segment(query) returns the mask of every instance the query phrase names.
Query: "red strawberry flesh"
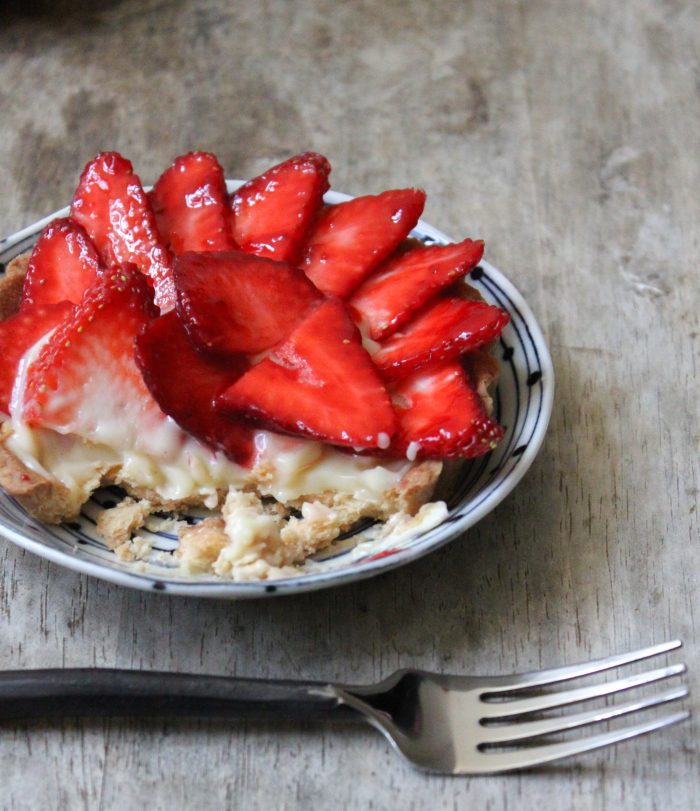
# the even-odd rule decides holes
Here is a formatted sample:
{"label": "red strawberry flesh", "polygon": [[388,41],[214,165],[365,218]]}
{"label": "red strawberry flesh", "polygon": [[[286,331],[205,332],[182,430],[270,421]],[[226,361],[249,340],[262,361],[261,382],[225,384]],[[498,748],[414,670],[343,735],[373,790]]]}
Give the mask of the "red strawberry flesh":
{"label": "red strawberry flesh", "polygon": [[166,418],[148,391],[135,361],[134,344],[136,335],[157,313],[147,281],[135,268],[115,271],[103,282],[89,289],[72,317],[62,322],[43,347],[27,372],[24,405],[24,418],[29,425],[47,427],[65,434],[74,434],[88,440],[117,448],[162,452],[161,437]]}
{"label": "red strawberry flesh", "polygon": [[391,392],[399,427],[391,450],[406,456],[411,460],[430,458],[439,459],[457,457],[469,458],[481,455],[494,448],[504,434],[504,429],[486,414],[482,401],[458,361],[447,361],[417,372],[396,383]]}
{"label": "red strawberry flesh", "polygon": [[468,240],[456,244],[416,247],[391,257],[355,291],[348,304],[357,321],[365,324],[372,339],[378,341],[385,339],[404,323],[439,290],[465,275],[479,262],[483,254],[483,242]]}
{"label": "red strawberry flesh", "polygon": [[271,347],[284,339],[322,297],[301,271],[285,264],[239,252],[188,253],[176,259],[175,274],[178,313],[191,338],[200,348],[223,355],[242,353],[255,354]]}
{"label": "red strawberry flesh", "polygon": [[380,195],[359,197],[323,210],[309,236],[303,252],[301,267],[318,288],[327,294],[347,298],[373,270],[391,253],[416,225],[425,204],[425,192],[417,189],[388,190]]}
{"label": "red strawberry flesh", "polygon": [[452,358],[488,343],[498,336],[510,319],[508,313],[483,301],[469,300],[458,297],[449,297],[430,302],[409,322],[380,346],[373,356],[373,361],[386,378],[397,378],[428,365]]}
{"label": "red strawberry flesh", "polygon": [[20,362],[25,353],[38,341],[72,312],[74,307],[69,301],[63,301],[53,304],[36,304],[21,310],[0,323],[0,355],[3,361],[0,365],[0,411],[9,415],[12,394]]}
{"label": "red strawberry flesh", "polygon": [[139,179],[134,173],[131,163],[116,152],[105,152],[100,154],[85,167],[71,206],[71,217],[84,227],[97,249],[103,262],[110,266],[122,266],[131,263],[150,278],[155,293],[156,303],[163,312],[174,305],[174,290],[172,280],[172,260],[158,232],[154,214]]}
{"label": "red strawberry flesh", "polygon": [[274,167],[240,187],[231,197],[233,237],[236,243],[243,251],[280,261],[296,262],[302,243],[322,204],[323,195],[329,188],[328,178],[331,168],[326,158],[316,153],[310,152],[294,157]]}
{"label": "red strawberry flesh", "polygon": [[[245,184],[228,201],[223,169],[211,153],[193,152],[175,159],[147,196],[130,162],[115,152],[103,152],[85,167],[71,207],[71,217],[53,221],[43,232],[30,259],[19,312],[0,324],[0,412],[21,407],[23,421],[106,445],[175,458],[187,437],[173,424],[242,465],[253,462],[255,425],[351,449],[413,459],[479,456],[494,447],[505,431],[485,413],[484,394],[471,384],[469,353],[483,352],[510,320],[506,312],[448,288],[477,265],[484,251],[482,242],[413,247],[401,244],[415,226],[426,202],[420,189],[399,189],[322,207],[331,168],[326,158],[313,152],[294,156]],[[23,365],[23,402],[10,403],[22,357],[45,335],[35,358]],[[373,355],[367,353],[351,315],[370,339]]]}
{"label": "red strawberry flesh", "polygon": [[136,340],[136,360],[151,393],[163,411],[174,419],[181,427],[212,448],[222,450],[238,464],[249,464],[253,452],[252,429],[234,418],[224,416],[214,408],[214,400],[242,374],[248,365],[242,357],[221,360],[205,355],[194,348],[175,312],[172,311],[146,324]]}
{"label": "red strawberry flesh", "polygon": [[202,152],[191,152],[176,159],[173,163],[159,178],[149,196],[156,219],[159,233],[172,252],[177,255],[190,251],[221,251],[232,250],[235,246],[231,233],[225,181],[223,169],[214,155]]}
{"label": "red strawberry flesh", "polygon": [[222,395],[219,401],[221,408],[228,412],[242,414],[263,425],[342,446],[360,448],[387,448],[395,429],[395,419],[387,392],[361,343],[359,333],[340,302],[332,298],[314,310],[272,354],[247,372]]}
{"label": "red strawberry flesh", "polygon": [[42,232],[31,254],[22,291],[22,308],[54,304],[64,301],[79,303],[85,290],[97,281],[102,271],[97,251],[82,227],[68,217],[52,221]]}

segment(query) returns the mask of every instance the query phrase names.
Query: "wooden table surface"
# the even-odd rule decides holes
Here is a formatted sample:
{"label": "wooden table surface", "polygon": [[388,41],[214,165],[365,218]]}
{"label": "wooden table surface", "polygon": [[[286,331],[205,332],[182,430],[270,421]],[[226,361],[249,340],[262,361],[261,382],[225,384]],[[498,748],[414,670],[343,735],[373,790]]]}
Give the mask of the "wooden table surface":
{"label": "wooden table surface", "polygon": [[[335,188],[357,194],[413,183],[429,191],[426,219],[451,234],[484,237],[488,258],[514,281],[531,304],[549,340],[557,375],[557,394],[548,439],[529,474],[508,500],[460,540],[412,565],[373,580],[314,594],[241,603],[205,602],[131,592],[57,567],[0,539],[0,668],[96,665],[260,676],[360,681],[377,679],[399,666],[481,673],[539,668],[680,637],[698,698],[698,399],[700,212],[700,5],[690,0],[552,0],[335,2],[324,0],[238,2],[170,0],[41,1],[0,5],[0,225],[7,235],[68,202],[83,164],[101,149],[117,149],[131,158],[145,182],[152,182],[173,157],[195,147],[216,152],[230,176],[249,177],[298,150],[316,149],[331,158]],[[700,808],[697,727],[692,724],[533,773],[478,779],[426,778],[401,761],[373,730],[97,721],[4,725],[0,728],[1,806],[7,809],[351,808],[366,809],[687,809]]]}

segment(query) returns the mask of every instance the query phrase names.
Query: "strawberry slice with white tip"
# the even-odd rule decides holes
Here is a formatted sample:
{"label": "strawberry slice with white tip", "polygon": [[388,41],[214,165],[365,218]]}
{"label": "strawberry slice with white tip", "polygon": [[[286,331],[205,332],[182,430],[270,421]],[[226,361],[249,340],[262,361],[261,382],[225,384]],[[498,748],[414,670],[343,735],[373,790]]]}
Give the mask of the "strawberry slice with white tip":
{"label": "strawberry slice with white tip", "polygon": [[488,343],[498,336],[510,319],[509,314],[497,307],[478,300],[469,300],[458,297],[448,297],[429,302],[415,317],[383,343],[377,351],[373,353],[372,358],[377,367],[387,379],[397,378],[428,365],[452,358]]}
{"label": "strawberry slice with white tip", "polygon": [[328,177],[332,168],[326,158],[317,153],[307,152],[292,158],[272,168],[241,186],[231,197],[232,227],[234,240],[243,251],[279,261],[296,262],[304,239],[322,204],[323,196],[329,187]]}
{"label": "strawberry slice with white tip", "polygon": [[157,230],[156,221],[150,203],[138,177],[134,174],[132,164],[116,152],[103,152],[86,165],[71,205],[71,217],[83,227],[95,245],[104,264],[108,266],[133,264],[149,278],[154,289],[156,304],[164,311],[174,306],[174,289],[172,279],[172,258]]}
{"label": "strawberry slice with white tip", "polygon": [[398,430],[391,449],[411,460],[422,459],[469,458],[479,456],[493,449],[504,435],[504,429],[486,414],[481,398],[472,385],[458,361],[446,361],[406,377],[392,387],[392,398],[398,421]]}
{"label": "strawberry slice with white tip", "polygon": [[43,304],[36,304],[21,310],[0,323],[0,356],[2,360],[0,367],[0,413],[9,414],[13,389],[20,362],[25,353],[37,342],[72,313],[74,306],[68,300],[57,303]]}
{"label": "strawberry slice with white tip", "polygon": [[266,358],[247,372],[218,398],[220,407],[228,413],[241,414],[260,424],[341,446],[357,448],[388,448],[395,429],[395,417],[385,388],[361,343],[359,334],[340,301],[331,298],[318,307]]}
{"label": "strawberry slice with white tip", "polygon": [[146,278],[134,268],[115,271],[101,283],[89,289],[72,317],[62,322],[41,349],[37,358],[27,369],[23,408],[23,419],[31,426],[43,426],[64,434],[72,434],[109,447],[163,454],[173,427],[166,424],[167,419],[150,394],[137,367],[134,354],[136,334],[157,314]]}
{"label": "strawberry slice with white tip", "polygon": [[79,303],[85,290],[97,281],[103,270],[96,250],[83,228],[68,217],[51,221],[42,232],[31,254],[22,291],[22,308],[54,304],[65,301]]}
{"label": "strawberry slice with white tip", "polygon": [[373,340],[380,341],[392,334],[437,292],[465,275],[478,264],[483,254],[483,242],[468,239],[456,244],[415,247],[392,256],[358,288],[348,302],[350,310],[358,322],[364,324]]}
{"label": "strawberry slice with white tip", "polygon": [[222,450],[238,464],[248,464],[253,454],[253,429],[234,418],[224,416],[214,408],[214,400],[244,372],[248,365],[243,356],[221,360],[197,351],[190,341],[176,313],[171,311],[147,324],[138,336],[136,343],[136,360],[147,386],[160,407],[184,429],[211,447]]}
{"label": "strawberry slice with white tip", "polygon": [[301,266],[313,283],[326,294],[347,298],[373,270],[391,253],[416,225],[425,204],[425,194],[422,190],[409,188],[387,191],[375,196],[370,195],[356,198],[324,209],[312,229],[303,252]]}
{"label": "strawberry slice with white tip", "polygon": [[310,307],[318,303],[323,297],[301,271],[286,264],[239,252],[188,253],[175,259],[175,277],[178,313],[192,340],[202,349],[222,355],[241,353],[255,354],[273,346],[285,338],[307,313]]}
{"label": "strawberry slice with white tip", "polygon": [[148,195],[155,215],[159,233],[173,253],[178,255],[188,251],[219,251],[232,250],[235,246],[231,233],[225,181],[223,169],[214,155],[203,152],[191,152],[175,159],[172,165],[160,176],[153,189]]}

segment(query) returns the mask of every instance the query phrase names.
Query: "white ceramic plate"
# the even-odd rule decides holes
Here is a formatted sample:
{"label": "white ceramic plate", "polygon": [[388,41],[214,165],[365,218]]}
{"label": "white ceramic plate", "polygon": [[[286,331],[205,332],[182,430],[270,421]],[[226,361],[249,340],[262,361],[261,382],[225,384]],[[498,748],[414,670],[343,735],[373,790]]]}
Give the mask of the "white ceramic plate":
{"label": "white ceramic plate", "polygon": [[[552,408],[554,379],[550,355],[538,325],[528,305],[513,285],[486,261],[471,273],[468,282],[479,290],[485,299],[510,312],[511,320],[500,338],[501,375],[495,397],[495,417],[506,427],[506,435],[495,451],[466,465],[448,500],[449,515],[440,525],[409,540],[382,547],[356,543],[358,535],[337,543],[306,571],[291,579],[235,583],[206,575],[178,576],[166,563],[151,562],[144,571],[134,564],[124,563],[106,548],[95,532],[95,513],[118,495],[106,489],[94,495],[76,522],[59,526],[46,526],[32,517],[12,498],[0,489],[0,533],[18,545],[65,567],[128,587],[179,595],[225,599],[248,598],[315,590],[379,574],[416,559],[455,538],[485,516],[513,490],[532,463],[544,439]],[[5,263],[31,248],[44,226],[56,217],[69,215],[67,207],[0,242],[0,262]],[[446,243],[452,240],[420,220],[412,235],[428,243]],[[164,532],[146,533],[154,543],[155,551],[175,548],[175,536]],[[337,192],[328,192],[326,202],[337,203],[351,198]],[[228,181],[229,192],[243,181]]]}

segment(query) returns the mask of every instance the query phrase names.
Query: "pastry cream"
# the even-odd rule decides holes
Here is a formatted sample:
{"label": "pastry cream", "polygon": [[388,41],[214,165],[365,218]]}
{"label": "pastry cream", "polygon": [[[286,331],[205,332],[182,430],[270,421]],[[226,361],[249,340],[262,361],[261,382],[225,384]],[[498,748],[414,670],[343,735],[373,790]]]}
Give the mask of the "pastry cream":
{"label": "pastry cream", "polygon": [[162,500],[176,502],[200,496],[209,509],[218,506],[220,494],[232,487],[240,489],[253,484],[262,496],[270,496],[285,504],[307,496],[331,492],[348,495],[360,501],[372,503],[381,501],[385,493],[395,487],[411,464],[405,460],[381,460],[375,457],[346,453],[320,442],[285,436],[260,429],[254,436],[255,457],[251,468],[243,467],[231,461],[221,452],[213,451],[186,433],[169,417],[162,415],[145,431],[137,424],[138,414],[107,407],[89,416],[94,427],[89,440],[69,433],[65,434],[46,428],[28,426],[23,419],[22,408],[27,372],[50,333],[32,347],[22,358],[13,393],[10,416],[13,433],[6,446],[31,470],[59,481],[73,493],[86,500],[102,478],[155,492]]}

